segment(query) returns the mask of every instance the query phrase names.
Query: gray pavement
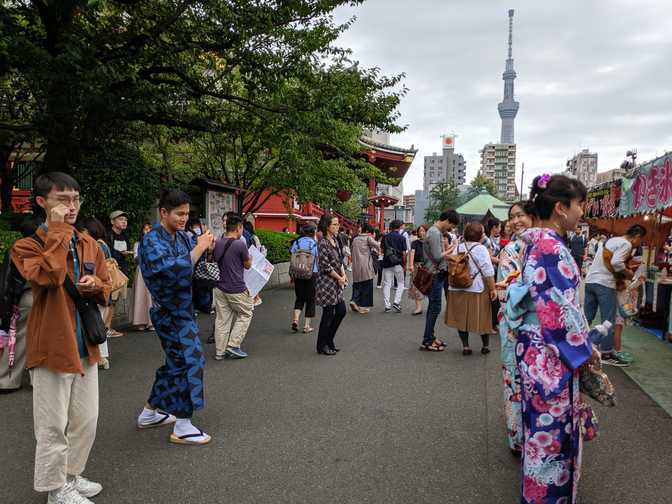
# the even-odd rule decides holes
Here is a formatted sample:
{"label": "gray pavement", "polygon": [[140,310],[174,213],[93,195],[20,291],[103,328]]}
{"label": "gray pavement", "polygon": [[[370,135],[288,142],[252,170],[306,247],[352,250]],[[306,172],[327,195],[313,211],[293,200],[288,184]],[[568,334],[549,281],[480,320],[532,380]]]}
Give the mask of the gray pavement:
{"label": "gray pavement", "polygon": [[[407,310],[401,314],[383,314],[379,306],[365,317],[349,312],[336,339],[342,351],[334,358],[315,354],[315,335],[294,334],[288,329],[294,292],[282,289],[264,293],[264,304],[257,309],[244,349],[251,354],[247,360],[215,362],[213,345],[206,345],[206,408],[195,416],[195,423],[214,437],[207,447],[185,447],[168,444],[169,428],[137,432],[134,421],[148,394],[156,367],[163,361],[159,343],[154,333],[132,333],[110,342],[113,369],[100,373],[100,415],[98,436],[85,474],[106,487],[95,501],[100,504],[141,503],[305,503],[402,504],[415,503],[517,503],[519,498],[519,467],[505,443],[497,340],[492,342],[493,353],[485,357],[478,353],[480,341],[472,336],[475,355],[462,357],[456,333],[437,322],[437,333],[451,342],[448,351],[437,354],[417,351],[425,318],[410,316],[411,303],[405,300]],[[621,402],[615,409],[596,407],[601,423],[601,437],[586,445],[580,495],[582,504],[672,503],[672,419],[619,370],[610,370]],[[33,452],[31,393],[24,391],[0,397],[1,424],[0,447],[0,504],[46,503],[46,498],[32,491]],[[200,318],[205,338],[212,327],[208,317]],[[375,302],[382,304],[377,289]]]}

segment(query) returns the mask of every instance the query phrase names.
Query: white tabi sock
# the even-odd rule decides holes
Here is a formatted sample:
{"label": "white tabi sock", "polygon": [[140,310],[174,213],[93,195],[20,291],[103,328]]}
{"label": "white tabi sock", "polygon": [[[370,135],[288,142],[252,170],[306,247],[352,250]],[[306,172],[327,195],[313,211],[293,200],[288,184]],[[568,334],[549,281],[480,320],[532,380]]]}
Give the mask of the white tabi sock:
{"label": "white tabi sock", "polygon": [[155,421],[159,419],[157,410],[149,409],[144,407],[142,412],[139,416],[138,421],[140,423],[150,423]]}

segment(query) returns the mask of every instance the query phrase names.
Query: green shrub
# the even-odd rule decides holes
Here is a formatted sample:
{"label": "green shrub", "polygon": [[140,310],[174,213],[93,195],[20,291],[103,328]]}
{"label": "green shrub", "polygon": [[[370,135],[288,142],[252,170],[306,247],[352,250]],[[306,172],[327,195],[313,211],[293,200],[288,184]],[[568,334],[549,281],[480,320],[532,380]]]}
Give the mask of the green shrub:
{"label": "green shrub", "polygon": [[256,233],[262,245],[267,248],[267,258],[272,264],[276,264],[290,261],[290,254],[289,250],[291,246],[292,241],[296,239],[297,235],[293,233],[287,233],[265,230],[256,230]]}
{"label": "green shrub", "polygon": [[10,231],[4,230],[0,230],[0,265],[4,260],[5,254],[8,249],[15,243],[15,241],[21,238],[21,234],[17,232]]}

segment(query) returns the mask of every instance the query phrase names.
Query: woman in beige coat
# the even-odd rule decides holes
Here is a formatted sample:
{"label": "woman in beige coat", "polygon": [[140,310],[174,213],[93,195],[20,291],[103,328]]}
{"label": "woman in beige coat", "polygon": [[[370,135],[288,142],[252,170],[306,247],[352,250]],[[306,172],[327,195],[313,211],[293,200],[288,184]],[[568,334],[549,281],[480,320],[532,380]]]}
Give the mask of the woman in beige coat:
{"label": "woman in beige coat", "polygon": [[[377,259],[377,255],[380,249],[380,245],[372,236],[373,230],[369,223],[363,224],[361,233],[352,240],[351,248],[353,281],[352,298],[350,302],[350,306],[352,310],[363,314],[368,313],[373,304],[373,280],[376,276],[373,261]],[[372,256],[375,254],[376,259]]]}
{"label": "woman in beige coat", "polygon": [[447,325],[457,329],[463,345],[463,355],[471,355],[472,351],[469,345],[469,332],[481,334],[482,344],[481,354],[489,354],[489,336],[493,332],[491,312],[491,303],[496,297],[494,278],[494,269],[488,249],[480,243],[484,235],[484,229],[482,224],[478,222],[471,222],[465,226],[463,238],[456,250],[457,254],[468,253],[468,269],[473,282],[469,288],[459,288],[449,287],[448,303],[445,319]]}

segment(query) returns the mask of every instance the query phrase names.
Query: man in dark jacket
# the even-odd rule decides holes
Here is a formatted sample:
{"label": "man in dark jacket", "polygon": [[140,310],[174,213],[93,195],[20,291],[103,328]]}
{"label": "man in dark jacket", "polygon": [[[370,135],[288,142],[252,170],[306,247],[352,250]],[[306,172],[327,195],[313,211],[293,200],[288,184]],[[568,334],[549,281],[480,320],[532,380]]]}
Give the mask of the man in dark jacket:
{"label": "man in dark jacket", "polygon": [[568,239],[568,247],[580,270],[582,270],[584,256],[587,244],[585,237],[582,232],[581,228],[577,226],[575,232],[569,234]]}

